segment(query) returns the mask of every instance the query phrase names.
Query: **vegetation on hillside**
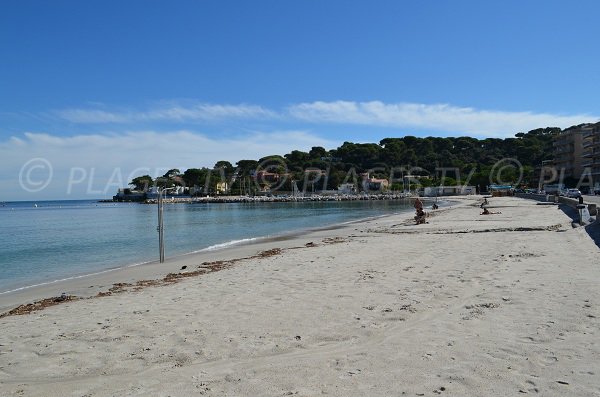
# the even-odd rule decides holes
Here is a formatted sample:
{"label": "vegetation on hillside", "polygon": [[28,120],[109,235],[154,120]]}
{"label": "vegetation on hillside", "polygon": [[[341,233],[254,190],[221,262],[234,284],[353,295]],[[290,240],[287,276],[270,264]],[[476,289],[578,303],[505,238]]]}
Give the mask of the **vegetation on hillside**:
{"label": "vegetation on hillside", "polygon": [[301,190],[333,190],[343,183],[355,183],[361,179],[361,174],[368,173],[372,177],[386,179],[392,182],[391,189],[400,190],[404,175],[412,175],[422,186],[463,184],[467,182],[471,185],[487,186],[491,183],[516,183],[535,186],[534,169],[541,166],[542,161],[552,159],[552,136],[560,132],[560,128],[541,128],[524,133],[517,133],[514,138],[500,139],[494,138],[478,139],[470,137],[432,137],[420,138],[412,136],[397,138],[385,138],[378,143],[360,143],[344,142],[340,147],[330,150],[320,147],[314,147],[308,152],[296,150],[284,155],[274,155],[255,160],[246,159],[238,161],[235,166],[227,161],[218,161],[213,168],[190,168],[181,173],[178,169],[169,170],[165,175],[154,180],[148,174],[132,180],[131,185],[138,189],[155,184],[162,187],[180,185],[197,187],[196,191],[211,193],[215,191],[219,182],[228,182],[227,189],[233,193],[247,193],[265,185],[280,191],[291,191],[293,183]]}

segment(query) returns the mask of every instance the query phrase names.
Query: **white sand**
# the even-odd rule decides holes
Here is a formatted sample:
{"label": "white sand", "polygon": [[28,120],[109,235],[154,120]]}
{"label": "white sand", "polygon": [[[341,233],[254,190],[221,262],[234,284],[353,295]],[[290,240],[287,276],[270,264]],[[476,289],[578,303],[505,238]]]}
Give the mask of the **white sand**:
{"label": "white sand", "polygon": [[[58,305],[33,314],[0,319],[0,395],[17,396],[224,396],[312,396],[324,394],[338,396],[507,396],[525,393],[546,396],[600,396],[600,251],[583,229],[571,229],[570,219],[554,206],[536,206],[534,202],[511,198],[493,198],[491,210],[503,213],[481,217],[475,202],[467,200],[456,208],[440,211],[424,225],[415,226],[400,217],[389,217],[269,246],[298,246],[275,256],[238,262],[231,268],[168,285]],[[192,271],[203,259],[191,255],[183,260]],[[343,236],[343,242],[322,243],[327,234]],[[317,247],[303,247],[307,240],[316,242]]]}

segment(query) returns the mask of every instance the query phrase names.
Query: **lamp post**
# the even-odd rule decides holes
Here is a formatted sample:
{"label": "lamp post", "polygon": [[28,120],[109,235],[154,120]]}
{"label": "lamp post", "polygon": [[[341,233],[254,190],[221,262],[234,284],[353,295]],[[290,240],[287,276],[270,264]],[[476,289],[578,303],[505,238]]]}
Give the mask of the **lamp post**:
{"label": "lamp post", "polygon": [[158,225],[157,230],[159,234],[159,262],[162,263],[164,262],[164,239],[163,206],[163,194],[167,191],[174,189],[172,188],[164,188],[162,189],[158,188]]}

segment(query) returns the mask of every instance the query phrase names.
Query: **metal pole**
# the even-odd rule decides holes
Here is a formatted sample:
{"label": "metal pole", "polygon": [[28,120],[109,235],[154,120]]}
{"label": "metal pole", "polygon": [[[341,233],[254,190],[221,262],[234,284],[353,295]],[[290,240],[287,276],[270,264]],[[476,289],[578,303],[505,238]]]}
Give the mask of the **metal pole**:
{"label": "metal pole", "polygon": [[[164,262],[165,258],[165,252],[164,233],[164,201],[165,197],[163,196],[161,199],[161,229],[162,241],[161,254],[162,262]],[[163,190],[163,194],[165,193]]]}
{"label": "metal pole", "polygon": [[158,221],[159,243],[159,259],[160,263],[164,263],[164,237],[163,214],[163,203],[162,196],[163,190],[159,189],[158,192]]}

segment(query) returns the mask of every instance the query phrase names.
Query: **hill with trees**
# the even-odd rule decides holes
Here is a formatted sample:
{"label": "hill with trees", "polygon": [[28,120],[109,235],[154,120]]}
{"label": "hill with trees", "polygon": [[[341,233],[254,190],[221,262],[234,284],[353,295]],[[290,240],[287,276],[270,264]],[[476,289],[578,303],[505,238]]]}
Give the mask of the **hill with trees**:
{"label": "hill with trees", "polygon": [[226,190],[232,194],[253,193],[262,188],[281,191],[291,191],[294,183],[300,190],[333,190],[343,183],[356,183],[366,172],[372,177],[391,180],[393,189],[400,190],[399,183],[405,175],[412,175],[422,186],[443,185],[450,186],[467,182],[471,185],[488,186],[496,178],[499,182],[520,183],[526,185],[536,186],[534,171],[542,162],[553,158],[552,137],[560,132],[560,128],[550,127],[517,134],[512,138],[501,139],[495,138],[480,139],[469,137],[428,137],[422,138],[411,136],[384,139],[377,143],[360,143],[344,142],[340,147],[330,150],[320,147],[314,147],[308,152],[298,150],[282,155],[276,154],[255,160],[249,159],[238,160],[234,167],[229,161],[219,161],[211,168],[191,168],[181,172],[177,169],[170,170],[164,175],[154,180],[148,175],[137,177],[130,184],[138,190],[153,185],[164,187],[179,185],[195,187],[195,192],[216,193],[218,183],[227,182]]}

